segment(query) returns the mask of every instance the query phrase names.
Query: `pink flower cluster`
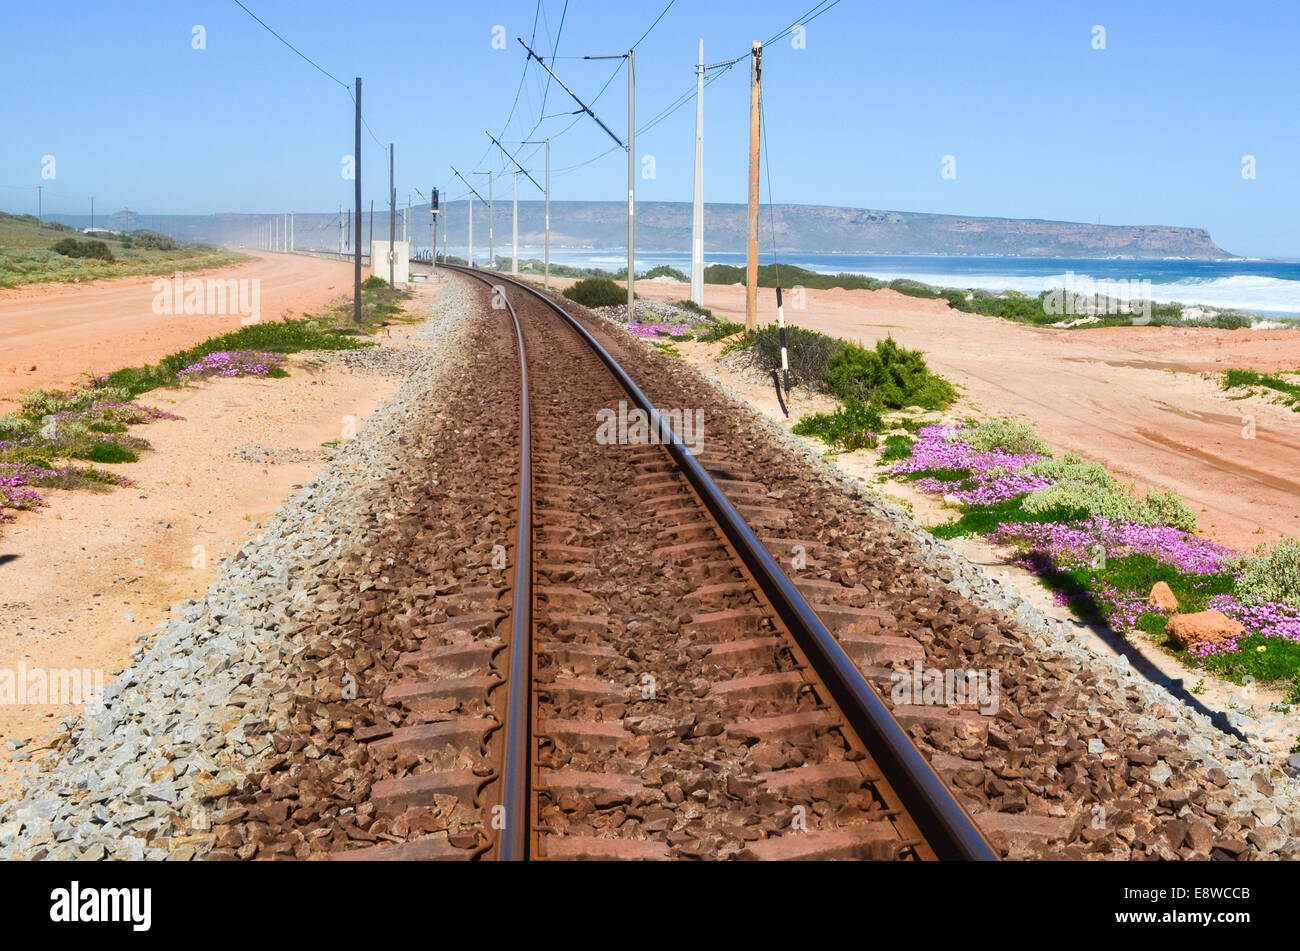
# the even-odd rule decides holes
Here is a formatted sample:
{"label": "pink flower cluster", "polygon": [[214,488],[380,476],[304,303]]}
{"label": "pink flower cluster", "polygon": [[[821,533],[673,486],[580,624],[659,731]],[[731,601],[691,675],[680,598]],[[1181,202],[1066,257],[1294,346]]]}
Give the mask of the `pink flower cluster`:
{"label": "pink flower cluster", "polygon": [[934,425],[921,428],[911,448],[911,456],[897,463],[891,470],[894,474],[908,474],[935,469],[970,469],[972,474],[967,480],[947,481],[931,477],[919,479],[916,484],[921,490],[955,497],[960,503],[982,505],[995,504],[1050,485],[1049,479],[1018,471],[1044,457],[1036,453],[1015,454],[1000,449],[978,450],[959,440],[949,441],[948,437],[960,431],[957,427]]}
{"label": "pink flower cluster", "polygon": [[89,418],[105,417],[112,418],[118,414],[149,421],[162,419],[167,420],[179,420],[183,417],[152,407],[133,402],[121,401],[100,401],[83,410],[67,410],[51,414],[55,422],[72,421]]}
{"label": "pink flower cluster", "polygon": [[254,351],[218,351],[207,355],[199,361],[177,372],[177,378],[199,378],[215,376],[225,377],[250,376],[268,376],[273,366],[284,359],[283,355],[271,353],[262,353]]}
{"label": "pink flower cluster", "polygon": [[[1259,604],[1244,604],[1232,595],[1219,595],[1209,599],[1207,610],[1218,610],[1241,623],[1249,633],[1272,637],[1278,637],[1300,642],[1300,611],[1286,604],[1274,602]],[[1201,656],[1238,650],[1238,638],[1193,652]]]}
{"label": "pink flower cluster", "polygon": [[991,536],[995,541],[1023,543],[1032,550],[1048,556],[1057,566],[1077,566],[1091,564],[1098,551],[1109,558],[1120,558],[1133,553],[1142,553],[1186,572],[1213,574],[1226,570],[1236,553],[1226,547],[1175,528],[1114,521],[1099,517],[1085,522],[1071,523],[1005,523]]}
{"label": "pink flower cluster", "polygon": [[29,509],[36,505],[44,504],[41,495],[28,487],[34,473],[48,474],[46,470],[26,464],[9,462],[0,462],[0,520],[12,518],[3,513],[3,508],[20,509]]}
{"label": "pink flower cluster", "polygon": [[680,336],[691,332],[693,328],[688,324],[665,325],[657,324],[647,324],[629,323],[626,330],[640,338],[651,338],[661,335]]}
{"label": "pink flower cluster", "polygon": [[[4,508],[22,510],[45,504],[41,495],[29,486],[56,484],[60,479],[90,470],[72,466],[50,469],[26,463],[0,462],[0,521],[13,518],[3,512]],[[132,481],[126,477],[112,476],[117,485],[131,485]],[[107,475],[101,472],[101,479]]]}

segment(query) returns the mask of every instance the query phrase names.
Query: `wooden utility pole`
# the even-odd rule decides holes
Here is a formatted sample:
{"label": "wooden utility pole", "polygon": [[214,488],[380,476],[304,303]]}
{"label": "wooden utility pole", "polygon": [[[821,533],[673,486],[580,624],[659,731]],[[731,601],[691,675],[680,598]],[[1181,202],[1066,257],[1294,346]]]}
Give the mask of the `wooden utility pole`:
{"label": "wooden utility pole", "polygon": [[762,47],[760,42],[756,41],[752,43],[751,66],[751,84],[750,147],[747,238],[746,328],[750,331],[755,331],[757,316],[758,260],[759,169],[761,77],[761,63]]}

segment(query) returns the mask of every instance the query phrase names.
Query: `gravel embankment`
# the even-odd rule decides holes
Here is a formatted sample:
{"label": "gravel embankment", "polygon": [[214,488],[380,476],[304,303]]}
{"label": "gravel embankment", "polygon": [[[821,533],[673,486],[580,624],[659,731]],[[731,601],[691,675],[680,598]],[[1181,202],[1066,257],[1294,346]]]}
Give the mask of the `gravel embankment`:
{"label": "gravel embankment", "polygon": [[23,778],[24,798],[0,806],[0,858],[189,859],[212,848],[211,819],[197,804],[216,799],[240,785],[272,745],[272,733],[289,725],[285,713],[298,686],[283,676],[299,651],[294,639],[304,616],[330,611],[328,569],[366,546],[383,514],[385,499],[400,474],[404,440],[433,412],[440,385],[464,358],[461,345],[478,310],[466,281],[452,280],[440,291],[430,320],[416,334],[438,345],[348,352],[339,361],[357,368],[400,372],[409,379],[353,439],[339,447],[328,468],[282,505],[266,531],[225,562],[204,596],[173,607],[169,616],[132,651],[137,660],[105,688],[103,709],[65,720],[60,732],[26,746],[25,753],[49,752],[31,762]]}
{"label": "gravel embankment", "polygon": [[[785,537],[820,538],[834,556],[821,577],[877,588],[880,606],[898,615],[898,631],[922,644],[928,668],[1001,671],[1001,708],[992,721],[967,731],[956,720],[912,726],[909,733],[976,812],[999,814],[1002,827],[1015,828],[1017,815],[1070,820],[1068,833],[1034,844],[1028,834],[1011,851],[1012,856],[1140,858],[1300,858],[1300,780],[1266,751],[1219,727],[1165,685],[1151,681],[1122,658],[1103,657],[1088,647],[1084,629],[1046,615],[791,435],[783,427],[751,409],[743,398],[691,367],[632,341],[620,328],[611,328],[615,353],[659,407],[707,407],[707,446],[741,462],[794,515],[781,531]],[[974,612],[993,612],[997,623],[988,626],[974,619]],[[1229,724],[1245,733],[1252,725],[1238,713]]]}

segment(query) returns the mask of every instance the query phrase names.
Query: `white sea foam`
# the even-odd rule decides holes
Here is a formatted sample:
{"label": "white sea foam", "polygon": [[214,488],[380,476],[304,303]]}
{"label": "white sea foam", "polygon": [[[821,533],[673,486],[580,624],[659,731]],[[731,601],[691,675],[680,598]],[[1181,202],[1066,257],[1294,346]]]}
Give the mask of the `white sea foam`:
{"label": "white sea foam", "polygon": [[[1234,275],[1225,277],[1184,279],[1168,283],[1152,279],[1151,292],[1154,301],[1163,303],[1178,302],[1189,305],[1197,304],[1217,309],[1241,309],[1273,316],[1300,316],[1300,281],[1256,275]],[[870,276],[886,281],[908,278],[941,287],[978,288],[994,291],[1013,290],[1032,295],[1067,285],[1067,275],[1063,273],[1048,276],[964,273],[960,272],[942,273],[872,269]],[[1098,284],[1116,280],[1115,276],[1099,277],[1077,272],[1072,278],[1076,284],[1088,281]],[[1143,277],[1136,269],[1132,279]]]}

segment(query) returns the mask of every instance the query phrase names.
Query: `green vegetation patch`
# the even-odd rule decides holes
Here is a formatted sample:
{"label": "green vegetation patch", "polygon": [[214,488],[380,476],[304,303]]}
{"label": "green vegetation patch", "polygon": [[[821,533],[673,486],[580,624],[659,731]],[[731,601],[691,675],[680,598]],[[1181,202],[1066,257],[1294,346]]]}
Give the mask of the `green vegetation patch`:
{"label": "green vegetation patch", "polygon": [[1247,369],[1229,369],[1223,372],[1223,389],[1235,389],[1257,387],[1268,389],[1281,395],[1276,401],[1300,412],[1300,382],[1275,374],[1262,373]]}
{"label": "green vegetation patch", "polygon": [[606,307],[627,303],[627,289],[609,279],[592,277],[581,280],[562,292],[565,297],[589,308]]}
{"label": "green vegetation patch", "polygon": [[848,451],[864,448],[875,448],[879,443],[879,432],[886,427],[878,410],[851,397],[842,406],[830,413],[817,413],[806,415],[791,428],[795,434],[816,437],[836,448]]}

